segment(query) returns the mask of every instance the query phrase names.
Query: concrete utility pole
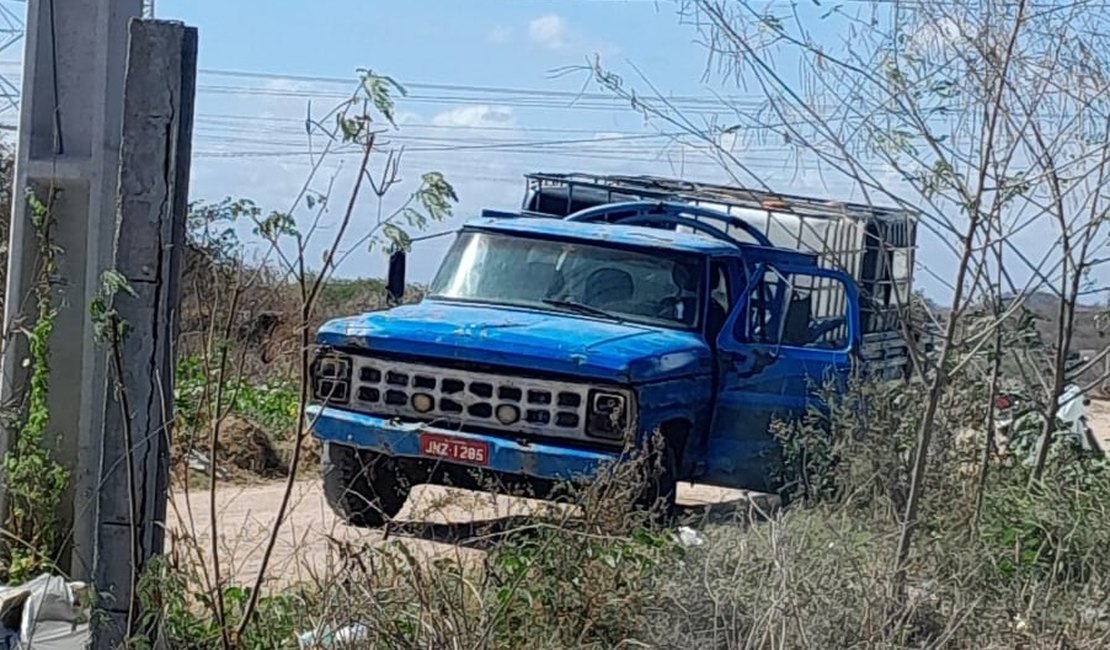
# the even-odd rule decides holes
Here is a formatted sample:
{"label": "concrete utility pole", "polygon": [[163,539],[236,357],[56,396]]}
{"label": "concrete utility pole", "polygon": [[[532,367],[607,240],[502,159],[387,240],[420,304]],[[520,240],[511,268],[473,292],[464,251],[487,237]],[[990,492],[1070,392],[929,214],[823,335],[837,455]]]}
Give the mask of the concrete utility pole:
{"label": "concrete utility pole", "polygon": [[131,22],[125,92],[116,243],[116,270],[126,278],[136,295],[116,294],[114,305],[120,319],[129,328],[125,339],[109,355],[114,386],[105,402],[94,579],[101,615],[93,618],[93,649],[118,648],[140,625],[134,583],[154,555],[162,554],[169,473],[170,427],[173,416],[174,353],[184,245],[196,70],[197,30],[173,22],[138,20]]}
{"label": "concrete utility pole", "polygon": [[[91,580],[98,464],[79,460],[99,458],[103,443],[104,398],[108,387],[106,355],[95,346],[87,306],[97,290],[101,273],[112,266],[128,21],[141,15],[142,0],[29,0],[27,7],[26,42],[4,322],[5,344],[0,370],[0,401],[9,406],[21,396],[26,380],[27,340],[18,330],[33,318],[33,302],[26,302],[35,281],[37,254],[24,195],[29,188],[44,202],[52,189],[57,193],[53,202],[54,242],[62,251],[57,258],[57,313],[50,347],[48,442],[58,441],[54,457],[71,472],[70,489],[59,510],[62,534],[72,530],[71,546],[59,560],[60,567],[78,579]],[[0,456],[10,449],[10,431],[0,431]],[[6,504],[6,495],[0,494],[0,504]]]}

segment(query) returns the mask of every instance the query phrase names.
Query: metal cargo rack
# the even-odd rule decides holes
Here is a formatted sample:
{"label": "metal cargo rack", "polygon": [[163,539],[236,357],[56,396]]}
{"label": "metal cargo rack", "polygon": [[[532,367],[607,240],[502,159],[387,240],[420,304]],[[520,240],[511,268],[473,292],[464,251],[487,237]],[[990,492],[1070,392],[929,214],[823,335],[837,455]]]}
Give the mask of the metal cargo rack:
{"label": "metal cargo rack", "polygon": [[[908,301],[912,280],[916,230],[914,217],[905,210],[738,187],[651,176],[599,175],[580,173],[537,173],[525,174],[527,185],[522,207],[523,214],[540,217],[560,217],[605,204],[639,201],[661,201],[713,207],[736,217],[742,212],[757,211],[766,214],[765,234],[770,237],[776,214],[797,217],[800,225],[788,247],[817,254],[823,265],[844,270],[856,279],[864,299],[861,308],[864,335],[900,330],[900,306]],[[854,233],[844,229],[830,230],[831,236],[818,232],[815,223],[832,224],[852,223]],[[818,248],[805,241],[807,234],[822,238]],[[781,239],[786,230],[779,229],[775,234]],[[857,233],[862,241],[853,240],[850,235]]]}
{"label": "metal cargo rack", "polygon": [[802,216],[841,219],[878,220],[902,223],[906,220],[907,212],[898,209],[723,185],[651,176],[595,175],[580,173],[532,173],[524,175],[528,182],[527,210],[537,215],[567,214],[602,203],[652,199],[675,201],[713,201],[734,207],[788,212]]}

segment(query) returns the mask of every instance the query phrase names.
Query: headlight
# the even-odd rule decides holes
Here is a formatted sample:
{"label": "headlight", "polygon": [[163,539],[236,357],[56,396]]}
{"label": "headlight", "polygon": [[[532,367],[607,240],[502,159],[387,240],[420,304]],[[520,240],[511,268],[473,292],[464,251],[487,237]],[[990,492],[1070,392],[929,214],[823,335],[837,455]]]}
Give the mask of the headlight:
{"label": "headlight", "polygon": [[625,437],[629,423],[628,401],[624,395],[605,391],[595,390],[590,392],[590,398],[586,432],[589,436],[619,440]]}
{"label": "headlight", "polygon": [[349,399],[351,361],[349,357],[321,350],[313,363],[312,371],[313,393],[316,400],[333,404],[346,404]]}

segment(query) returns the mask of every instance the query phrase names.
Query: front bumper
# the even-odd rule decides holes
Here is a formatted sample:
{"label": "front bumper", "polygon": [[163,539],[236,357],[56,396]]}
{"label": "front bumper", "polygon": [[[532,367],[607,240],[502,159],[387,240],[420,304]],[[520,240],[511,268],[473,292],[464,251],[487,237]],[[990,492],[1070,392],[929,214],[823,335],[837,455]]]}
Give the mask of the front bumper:
{"label": "front bumper", "polygon": [[[619,454],[543,444],[524,444],[494,436],[463,432],[416,423],[405,423],[341,409],[313,405],[309,407],[308,414],[314,436],[323,442],[334,442],[397,457],[430,459],[421,454],[419,438],[421,431],[458,438],[484,442],[489,445],[489,460],[482,468],[497,472],[557,481],[579,479],[594,476],[601,465],[618,460]],[[444,463],[464,463],[432,458]]]}

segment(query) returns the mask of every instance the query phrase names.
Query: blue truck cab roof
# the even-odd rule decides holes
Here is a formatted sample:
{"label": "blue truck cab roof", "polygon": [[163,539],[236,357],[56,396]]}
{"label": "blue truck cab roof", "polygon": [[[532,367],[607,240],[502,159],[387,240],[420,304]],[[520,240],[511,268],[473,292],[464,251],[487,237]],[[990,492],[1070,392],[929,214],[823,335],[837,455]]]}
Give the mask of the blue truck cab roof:
{"label": "blue truck cab roof", "polygon": [[500,217],[482,217],[469,220],[463,226],[463,230],[478,230],[486,232],[498,232],[513,235],[537,236],[563,240],[570,239],[640,248],[657,248],[710,255],[719,255],[735,253],[737,247],[727,242],[696,234],[636,226],[612,224],[573,222],[553,218],[512,216]]}
{"label": "blue truck cab roof", "polygon": [[659,249],[710,256],[736,255],[758,261],[772,259],[796,265],[817,265],[817,255],[798,250],[747,243],[736,239],[724,240],[696,233],[641,226],[577,221],[486,210],[481,217],[470,219],[464,223],[460,232],[478,231],[566,240],[574,240],[597,244],[607,244],[624,247]]}

